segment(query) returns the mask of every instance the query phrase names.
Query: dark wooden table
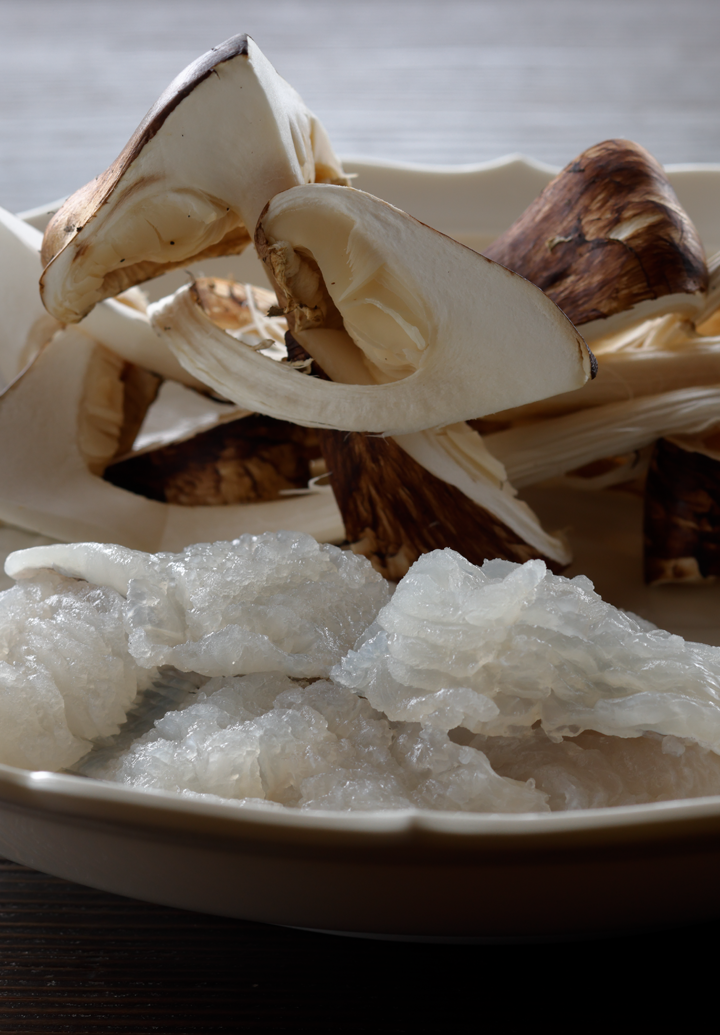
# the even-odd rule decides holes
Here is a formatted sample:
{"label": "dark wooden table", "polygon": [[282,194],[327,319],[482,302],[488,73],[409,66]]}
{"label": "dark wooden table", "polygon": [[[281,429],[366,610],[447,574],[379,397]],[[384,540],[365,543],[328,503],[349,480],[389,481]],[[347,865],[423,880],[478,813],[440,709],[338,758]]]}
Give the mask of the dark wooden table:
{"label": "dark wooden table", "polygon": [[[68,193],[105,168],[169,80],[198,54],[236,32],[248,31],[323,120],[339,153],[445,164],[482,161],[518,150],[561,166],[586,147],[611,135],[635,138],[665,162],[720,161],[720,4],[715,0],[368,0],[353,5],[345,0],[248,0],[242,4],[211,0],[0,0],[0,204],[17,212]],[[459,1032],[469,1005],[473,1026],[523,1033],[542,1016],[555,1025],[637,1023],[667,1018],[667,1006],[679,994],[696,1017],[710,986],[708,947],[720,933],[716,922],[674,931],[662,930],[662,903],[658,903],[658,931],[584,942],[516,945],[429,945],[353,940],[205,916],[124,900],[0,861],[0,1032]],[[618,1013],[621,993],[630,989],[630,1002]]]}
{"label": "dark wooden table", "polygon": [[0,1032],[86,1033],[316,1033],[320,1035],[365,1035],[369,1033],[455,1033],[498,1027],[509,1035],[524,1035],[544,1017],[561,1033],[593,1020],[597,1026],[646,1025],[668,1020],[675,1002],[696,1017],[714,996],[717,923],[595,940],[485,945],[419,944],[342,938],[184,912],[115,897],[52,878],[7,862],[0,865]]}

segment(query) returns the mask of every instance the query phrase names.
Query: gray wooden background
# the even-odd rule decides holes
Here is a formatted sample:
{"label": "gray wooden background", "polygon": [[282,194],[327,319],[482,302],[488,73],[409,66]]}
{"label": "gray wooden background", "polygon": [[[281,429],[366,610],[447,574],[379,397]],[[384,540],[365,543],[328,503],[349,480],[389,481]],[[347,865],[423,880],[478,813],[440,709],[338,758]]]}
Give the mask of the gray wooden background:
{"label": "gray wooden background", "polygon": [[248,32],[323,120],[340,154],[442,164],[472,163],[519,151],[561,166],[589,145],[613,135],[638,139],[663,162],[720,162],[720,0],[306,0],[0,0],[0,205],[17,212],[67,194],[101,171],[117,154],[150,105],[176,73],[199,54],[236,32]]}

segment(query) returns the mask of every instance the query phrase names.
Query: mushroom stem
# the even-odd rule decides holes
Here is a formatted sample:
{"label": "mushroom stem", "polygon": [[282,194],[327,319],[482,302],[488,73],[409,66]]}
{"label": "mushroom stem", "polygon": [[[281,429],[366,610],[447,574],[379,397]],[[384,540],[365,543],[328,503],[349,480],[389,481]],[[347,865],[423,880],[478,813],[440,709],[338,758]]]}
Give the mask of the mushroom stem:
{"label": "mushroom stem", "polygon": [[395,441],[362,434],[323,430],[320,439],[331,482],[353,551],[367,557],[382,574],[391,579],[400,579],[420,555],[435,549],[454,548],[476,564],[489,557],[499,557],[521,562],[540,555],[553,570],[561,570],[571,558],[564,544],[544,534],[536,521],[535,528],[554,549],[544,554],[529,544],[488,509],[484,508],[449,482],[436,477],[418,463]]}

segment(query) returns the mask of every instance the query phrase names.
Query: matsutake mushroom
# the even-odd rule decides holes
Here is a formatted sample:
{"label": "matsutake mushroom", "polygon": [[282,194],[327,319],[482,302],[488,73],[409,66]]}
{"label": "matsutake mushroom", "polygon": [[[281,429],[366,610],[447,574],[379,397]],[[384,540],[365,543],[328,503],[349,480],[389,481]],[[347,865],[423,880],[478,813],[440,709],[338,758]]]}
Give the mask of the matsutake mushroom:
{"label": "matsutake mushroom", "polygon": [[[256,245],[275,283],[291,329],[292,359],[316,363],[329,379],[302,376],[290,365],[272,363],[217,329],[203,312],[197,287],[184,288],[150,310],[152,322],[191,373],[246,408],[321,429],[320,442],[353,549],[368,556],[384,575],[400,577],[420,552],[451,545],[473,560],[496,555],[519,561],[540,555],[557,569],[570,561],[566,543],[546,533],[531,510],[515,496],[502,467],[484,448],[481,437],[463,421],[503,407],[503,403],[579,387],[592,373],[592,356],[572,325],[545,296],[525,280],[370,195],[348,188],[306,185],[273,198],[257,227]],[[335,430],[400,436],[392,440],[360,434],[345,436]]]}
{"label": "matsutake mushroom", "polygon": [[645,485],[644,566],[646,582],[697,581],[720,576],[720,511],[718,433],[720,350],[718,311],[720,288],[717,257],[706,264],[699,237],[658,163],[636,143],[609,140],[588,150],[559,174],[509,230],[496,240],[486,253],[522,273],[547,291],[592,342],[598,359],[598,379],[581,390],[494,416],[505,428],[485,439],[492,454],[505,463],[514,484],[522,486],[552,478],[586,489]]}
{"label": "matsutake mushroom", "polygon": [[238,34],[199,58],[175,79],[151,109],[119,157],[103,174],[70,197],[54,216],[45,233],[42,256],[46,268],[41,281],[42,298],[49,312],[65,323],[78,321],[100,300],[115,295],[130,286],[201,259],[240,253],[251,241],[256,222],[266,202],[278,192],[310,181],[347,182],[323,128],[295,91],[276,72],[250,37]]}
{"label": "matsutake mushroom", "polygon": [[565,312],[589,342],[616,331],[627,324],[666,313],[698,314],[704,306],[708,277],[703,248],[698,233],[681,206],[660,164],[642,146],[626,140],[609,140],[588,149],[566,167],[537,197],[515,223],[485,250],[485,254],[540,286]]}

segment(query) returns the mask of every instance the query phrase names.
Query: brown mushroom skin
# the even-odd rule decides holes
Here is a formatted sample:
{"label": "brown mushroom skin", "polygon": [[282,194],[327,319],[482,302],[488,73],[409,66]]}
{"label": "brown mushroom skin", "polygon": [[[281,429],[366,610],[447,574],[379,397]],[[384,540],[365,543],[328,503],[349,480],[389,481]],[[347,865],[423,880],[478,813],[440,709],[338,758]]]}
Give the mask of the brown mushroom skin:
{"label": "brown mushroom skin", "polygon": [[455,487],[437,478],[414,460],[393,440],[360,433],[320,430],[319,440],[337,503],[345,525],[346,535],[353,551],[368,558],[376,569],[388,579],[401,579],[421,554],[437,549],[452,548],[477,566],[489,558],[501,558],[521,563],[538,556],[557,574],[563,569],[556,562],[538,553],[495,517]]}
{"label": "brown mushroom skin", "polygon": [[644,538],[644,580],[651,585],[673,582],[698,582],[720,577],[720,483],[718,479],[718,460],[700,453],[689,451],[666,439],[660,439],[655,446],[645,487]]}
{"label": "brown mushroom skin", "polygon": [[314,472],[312,463],[321,456],[315,431],[259,415],[251,415],[241,419],[225,423],[184,440],[118,460],[106,468],[103,477],[114,485],[150,499],[183,506],[214,506],[277,500],[284,490],[305,489]]}
{"label": "brown mushroom skin", "polygon": [[708,277],[703,248],[695,228],[683,210],[660,164],[642,146],[626,140],[608,140],[586,150],[560,173],[506,232],[484,251],[487,256],[524,276],[543,290],[577,326],[614,315],[646,301],[680,293],[691,294],[707,290]]}

